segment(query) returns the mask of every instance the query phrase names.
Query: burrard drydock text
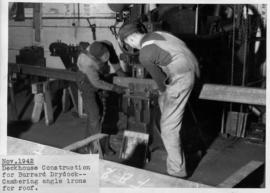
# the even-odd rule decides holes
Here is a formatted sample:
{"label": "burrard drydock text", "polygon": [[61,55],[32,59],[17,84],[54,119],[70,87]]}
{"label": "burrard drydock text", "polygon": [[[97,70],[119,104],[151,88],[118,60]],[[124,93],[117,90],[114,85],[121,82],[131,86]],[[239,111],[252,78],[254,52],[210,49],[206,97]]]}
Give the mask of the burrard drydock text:
{"label": "burrard drydock text", "polygon": [[98,163],[98,157],[96,156],[72,155],[74,156],[1,156],[1,168],[0,170],[1,188],[0,192],[43,192],[48,191],[55,192],[55,187],[59,191],[68,192],[75,188],[80,189],[80,192],[87,192],[87,189],[98,189],[99,180]]}

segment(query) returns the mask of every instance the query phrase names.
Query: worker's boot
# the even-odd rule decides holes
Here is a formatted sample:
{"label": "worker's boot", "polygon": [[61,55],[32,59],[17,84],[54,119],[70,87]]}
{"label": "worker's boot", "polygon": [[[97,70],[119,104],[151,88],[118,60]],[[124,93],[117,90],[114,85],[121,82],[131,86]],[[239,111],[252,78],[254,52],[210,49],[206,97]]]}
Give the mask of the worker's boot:
{"label": "worker's boot", "polygon": [[109,136],[107,137],[106,137],[100,140],[100,144],[104,155],[110,156],[115,154],[116,153],[114,149],[110,146],[110,136]]}

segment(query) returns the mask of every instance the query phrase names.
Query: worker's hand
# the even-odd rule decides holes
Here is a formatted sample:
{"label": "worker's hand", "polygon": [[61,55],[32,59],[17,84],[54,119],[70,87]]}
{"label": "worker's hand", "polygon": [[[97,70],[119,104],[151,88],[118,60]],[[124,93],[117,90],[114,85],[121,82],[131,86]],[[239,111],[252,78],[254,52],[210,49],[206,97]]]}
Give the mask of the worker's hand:
{"label": "worker's hand", "polygon": [[119,85],[114,85],[112,91],[113,91],[119,94],[123,94],[125,92],[126,88],[125,87],[117,86]]}

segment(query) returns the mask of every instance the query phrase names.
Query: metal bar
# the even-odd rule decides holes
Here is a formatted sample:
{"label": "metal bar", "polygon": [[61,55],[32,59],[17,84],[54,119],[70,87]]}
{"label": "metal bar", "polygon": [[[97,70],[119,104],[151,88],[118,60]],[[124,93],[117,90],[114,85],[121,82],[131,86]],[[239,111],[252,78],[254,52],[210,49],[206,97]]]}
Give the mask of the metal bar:
{"label": "metal bar", "polygon": [[218,101],[226,102],[230,102],[246,104],[262,105],[265,106],[266,104],[266,90],[264,89],[251,87],[233,86],[226,85],[208,84],[204,84],[204,85],[200,94],[199,98],[202,99]]}
{"label": "metal bar", "polygon": [[199,34],[198,33],[198,18],[199,10],[199,6],[197,3],[195,11],[195,35]]}
{"label": "metal bar", "polygon": [[8,66],[9,73],[13,72],[16,73],[20,73],[24,74],[40,76],[45,77],[58,79],[71,81],[75,81],[80,77],[78,73],[62,69],[56,69],[30,65],[24,64],[9,63]]}
{"label": "metal bar", "polygon": [[113,82],[113,83],[118,85],[121,86],[125,87],[129,87],[130,84],[138,85],[142,88],[146,88],[154,90],[158,89],[158,87],[156,83],[153,79],[140,79],[136,78],[120,77],[114,77]]}

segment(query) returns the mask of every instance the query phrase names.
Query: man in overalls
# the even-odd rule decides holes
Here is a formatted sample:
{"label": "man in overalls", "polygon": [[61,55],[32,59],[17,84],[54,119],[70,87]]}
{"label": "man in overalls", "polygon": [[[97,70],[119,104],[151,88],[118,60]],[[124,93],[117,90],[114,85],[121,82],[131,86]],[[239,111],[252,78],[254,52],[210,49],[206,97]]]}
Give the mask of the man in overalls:
{"label": "man in overalls", "polygon": [[[87,123],[85,136],[87,137],[101,132],[100,117],[100,112],[99,107],[97,101],[97,93],[99,89],[107,91],[113,91],[120,94],[124,92],[123,88],[113,84],[104,81],[99,77],[107,73],[108,73],[106,63],[109,60],[110,54],[107,48],[103,43],[99,42],[94,42],[90,45],[84,44],[80,54],[79,55],[77,61],[77,65],[82,78],[82,79],[78,81],[78,86],[81,92],[82,97],[83,101],[84,109],[87,115]],[[109,146],[109,141],[108,137],[105,142],[104,139],[101,143],[102,148],[105,154],[108,153],[112,153],[112,152]]]}
{"label": "man in overalls", "polygon": [[168,33],[159,31],[148,33],[144,33],[140,30],[140,26],[134,23],[130,23],[121,27],[118,34],[120,39],[127,44],[132,47],[140,50],[139,57],[140,62],[146,69],[157,83],[160,92],[159,99],[159,103],[161,114],[160,126],[161,130],[161,136],[168,155],[167,158],[167,171],[169,175],[180,177],[187,177],[185,157],[180,138],[180,132],[184,110],[193,87],[196,75],[199,76],[199,69],[197,60],[191,51],[187,47],[183,41]]}

